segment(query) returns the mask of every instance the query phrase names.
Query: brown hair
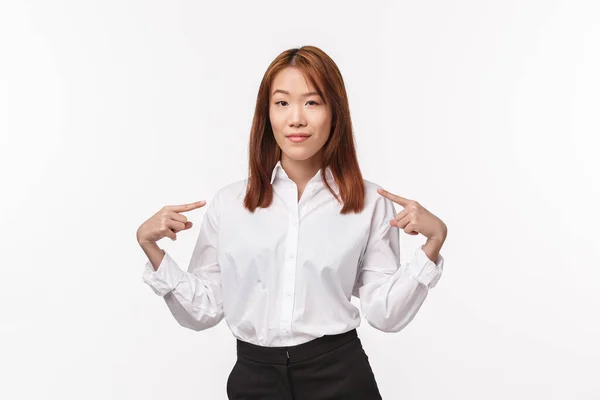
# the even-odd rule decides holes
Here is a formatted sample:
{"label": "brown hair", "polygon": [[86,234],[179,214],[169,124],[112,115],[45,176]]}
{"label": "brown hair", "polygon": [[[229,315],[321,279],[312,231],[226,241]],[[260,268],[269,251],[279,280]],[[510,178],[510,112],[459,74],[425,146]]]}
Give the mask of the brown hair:
{"label": "brown hair", "polygon": [[[274,59],[267,69],[260,85],[250,134],[248,184],[244,201],[244,207],[253,213],[257,207],[267,208],[271,205],[273,198],[273,190],[270,182],[273,169],[281,157],[281,149],[275,140],[269,116],[270,93],[273,79],[278,72],[289,66],[297,67],[310,81],[326,104],[331,104],[332,118],[330,137],[320,150],[323,152],[321,174],[324,184],[338,201],[343,203],[341,214],[352,212],[358,213],[364,208],[365,198],[365,188],[357,158],[347,96],[342,76],[336,64],[325,52],[314,46],[303,46],[284,51]],[[331,168],[334,179],[339,188],[340,200],[326,179],[326,167]]]}

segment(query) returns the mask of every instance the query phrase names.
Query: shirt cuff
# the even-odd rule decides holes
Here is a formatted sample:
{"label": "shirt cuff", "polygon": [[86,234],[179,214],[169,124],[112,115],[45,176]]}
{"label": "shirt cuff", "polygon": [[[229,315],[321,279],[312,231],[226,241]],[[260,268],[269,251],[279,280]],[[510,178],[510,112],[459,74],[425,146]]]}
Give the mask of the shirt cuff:
{"label": "shirt cuff", "polygon": [[142,278],[145,283],[148,284],[157,295],[163,296],[174,289],[183,278],[185,274],[165,250],[163,250],[164,256],[158,269],[155,271],[151,262],[149,260],[145,265],[145,266]]}
{"label": "shirt cuff", "polygon": [[440,252],[438,256],[437,264],[428,258],[423,249],[423,245],[416,250],[413,259],[410,264],[409,269],[413,275],[417,280],[425,285],[430,289],[436,285],[441,276],[443,269],[444,259]]}

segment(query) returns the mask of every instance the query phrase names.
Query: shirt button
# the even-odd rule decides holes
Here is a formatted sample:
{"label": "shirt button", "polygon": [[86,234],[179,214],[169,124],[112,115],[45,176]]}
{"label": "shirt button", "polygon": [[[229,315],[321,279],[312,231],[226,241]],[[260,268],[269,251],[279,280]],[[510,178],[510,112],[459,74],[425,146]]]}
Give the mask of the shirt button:
{"label": "shirt button", "polygon": [[286,296],[290,297],[292,295],[291,292],[287,292],[286,295]]}
{"label": "shirt button", "polygon": [[293,258],[296,256],[293,254],[289,254],[289,258]]}
{"label": "shirt button", "polygon": [[287,333],[287,329],[283,329],[282,331],[283,333]]}

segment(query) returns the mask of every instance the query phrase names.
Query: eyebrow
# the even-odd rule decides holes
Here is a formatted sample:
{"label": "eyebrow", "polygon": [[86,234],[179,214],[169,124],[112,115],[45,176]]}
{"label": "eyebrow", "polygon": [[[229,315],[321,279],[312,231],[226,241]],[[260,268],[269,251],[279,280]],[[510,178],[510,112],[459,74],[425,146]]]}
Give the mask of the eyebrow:
{"label": "eyebrow", "polygon": [[[271,94],[274,95],[279,92],[287,95],[291,94],[287,91],[279,89],[277,89]],[[313,91],[314,92],[309,92],[301,95],[301,97],[307,97],[313,95],[319,95],[318,93]]]}

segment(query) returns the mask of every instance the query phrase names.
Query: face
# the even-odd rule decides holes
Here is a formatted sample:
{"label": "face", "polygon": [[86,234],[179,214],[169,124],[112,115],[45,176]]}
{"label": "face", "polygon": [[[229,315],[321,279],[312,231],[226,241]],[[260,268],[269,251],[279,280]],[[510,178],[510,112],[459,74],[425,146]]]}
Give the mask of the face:
{"label": "face", "polygon": [[[296,161],[317,160],[320,155],[320,151],[330,135],[332,117],[329,105],[325,105],[322,98],[317,94],[316,90],[296,67],[286,67],[275,76],[272,84],[269,109],[270,119],[276,141],[282,151],[282,161],[286,158]],[[296,141],[285,136],[299,133],[309,135],[309,137],[301,141]]]}

